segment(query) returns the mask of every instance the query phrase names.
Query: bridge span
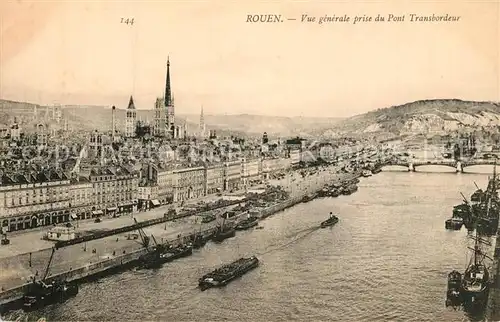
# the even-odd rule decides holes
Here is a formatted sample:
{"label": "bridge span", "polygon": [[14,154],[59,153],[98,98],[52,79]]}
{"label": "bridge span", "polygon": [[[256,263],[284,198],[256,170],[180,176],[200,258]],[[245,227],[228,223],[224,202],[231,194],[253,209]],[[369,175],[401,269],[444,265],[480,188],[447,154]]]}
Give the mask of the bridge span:
{"label": "bridge span", "polygon": [[465,168],[472,166],[481,165],[494,165],[496,161],[494,158],[493,160],[487,159],[475,159],[473,160],[464,160],[460,161],[452,160],[394,160],[386,162],[383,166],[399,166],[407,168],[411,172],[416,172],[418,167],[423,166],[429,166],[429,165],[450,167],[455,169],[457,173],[463,173]]}

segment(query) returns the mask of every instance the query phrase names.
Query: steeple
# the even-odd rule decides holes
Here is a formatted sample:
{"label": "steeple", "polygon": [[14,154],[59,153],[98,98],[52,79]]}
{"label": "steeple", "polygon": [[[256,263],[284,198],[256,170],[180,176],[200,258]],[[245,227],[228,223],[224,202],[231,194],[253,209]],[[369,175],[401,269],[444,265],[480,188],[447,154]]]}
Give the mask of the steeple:
{"label": "steeple", "polygon": [[172,106],[173,104],[173,98],[171,93],[170,74],[170,67],[169,56],[167,59],[167,69],[166,80],[165,95],[164,100],[165,98],[165,106]]}
{"label": "steeple", "polygon": [[135,109],[135,105],[133,99],[133,98],[134,97],[130,96],[128,107],[127,109]]}

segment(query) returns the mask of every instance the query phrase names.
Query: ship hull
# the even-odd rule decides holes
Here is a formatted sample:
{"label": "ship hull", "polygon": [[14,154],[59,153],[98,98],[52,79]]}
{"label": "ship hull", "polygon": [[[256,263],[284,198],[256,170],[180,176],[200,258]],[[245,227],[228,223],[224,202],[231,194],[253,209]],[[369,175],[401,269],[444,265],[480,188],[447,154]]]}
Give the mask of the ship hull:
{"label": "ship hull", "polygon": [[213,240],[215,242],[219,243],[229,238],[235,237],[235,229],[231,229],[231,230],[223,232],[219,232],[214,235]]}
{"label": "ship hull", "polygon": [[162,266],[164,264],[180,258],[186,257],[192,255],[192,247],[186,247],[186,248],[182,250],[176,251],[173,253],[168,253],[168,254],[164,256],[156,257],[153,259],[143,258],[140,263],[139,268],[151,269],[152,268],[158,268]]}
{"label": "ship hull", "polygon": [[25,295],[23,299],[23,310],[28,312],[37,310],[49,305],[57,303],[62,303],[71,298],[77,295],[79,291],[78,285],[75,283],[67,284],[65,290],[60,289],[41,293],[36,292],[29,294]]}
{"label": "ship hull", "polygon": [[338,219],[334,219],[336,220],[328,220],[321,223],[320,227],[323,228],[330,227],[336,225],[338,223]]}
{"label": "ship hull", "polygon": [[237,225],[235,228],[237,230],[245,230],[249,229],[258,225],[258,220],[254,220],[254,221],[242,223]]}
{"label": "ship hull", "polygon": [[199,288],[203,291],[212,288],[217,288],[224,287],[232,281],[240,277],[259,266],[259,261],[255,260],[241,268],[236,269],[233,271],[225,275],[224,277],[217,281],[212,283],[203,281],[203,280],[199,282]]}

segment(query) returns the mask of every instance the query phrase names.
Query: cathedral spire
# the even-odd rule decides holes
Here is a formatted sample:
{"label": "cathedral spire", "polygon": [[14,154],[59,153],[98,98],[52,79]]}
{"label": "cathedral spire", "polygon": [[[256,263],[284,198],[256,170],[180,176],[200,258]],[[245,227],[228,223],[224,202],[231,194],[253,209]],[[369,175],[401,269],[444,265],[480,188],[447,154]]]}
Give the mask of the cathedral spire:
{"label": "cathedral spire", "polygon": [[130,96],[128,107],[128,109],[135,109],[135,105],[133,99],[133,98],[134,97]]}
{"label": "cathedral spire", "polygon": [[165,98],[165,106],[173,106],[171,90],[170,77],[170,67],[169,56],[167,59],[167,69],[166,80],[165,95],[164,100]]}

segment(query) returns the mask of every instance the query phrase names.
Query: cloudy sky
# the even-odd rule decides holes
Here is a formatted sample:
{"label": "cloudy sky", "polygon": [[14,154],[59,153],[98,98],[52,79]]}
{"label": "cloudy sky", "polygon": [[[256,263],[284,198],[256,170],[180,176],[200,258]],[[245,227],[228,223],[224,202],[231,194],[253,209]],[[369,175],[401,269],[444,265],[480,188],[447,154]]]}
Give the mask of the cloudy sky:
{"label": "cloudy sky", "polygon": [[[132,94],[139,109],[152,109],[156,97],[163,95],[167,55],[170,55],[172,84],[178,113],[198,113],[202,104],[206,114],[252,114],[306,116],[349,116],[375,109],[422,99],[441,98],[458,98],[470,100],[500,100],[500,34],[500,6],[498,1],[441,1],[437,4],[430,1],[349,1],[298,2],[270,1],[207,1],[14,1],[3,1],[0,5],[1,28],[0,57],[0,98],[45,104],[110,105],[125,108]],[[405,15],[405,21],[398,23],[301,23],[301,14],[320,17],[338,15]],[[417,15],[446,14],[460,17],[459,22],[421,23],[408,21],[412,13]],[[284,21],[280,23],[246,23],[247,14],[281,14]],[[121,19],[134,18],[133,26],[120,23]]]}

